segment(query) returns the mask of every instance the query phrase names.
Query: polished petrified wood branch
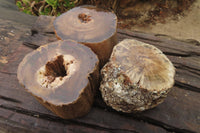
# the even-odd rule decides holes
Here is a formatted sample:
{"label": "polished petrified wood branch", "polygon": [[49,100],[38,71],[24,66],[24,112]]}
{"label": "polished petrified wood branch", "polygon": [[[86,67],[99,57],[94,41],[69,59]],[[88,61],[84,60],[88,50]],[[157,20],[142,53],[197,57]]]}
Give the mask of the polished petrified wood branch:
{"label": "polished petrified wood branch", "polygon": [[81,6],[72,9],[58,17],[54,22],[55,32],[57,36],[57,38],[62,40],[71,39],[84,44],[92,49],[98,56],[100,60],[100,66],[102,67],[108,60],[112,51],[113,47],[117,42],[116,34],[117,18],[115,14],[111,12],[91,6]]}
{"label": "polished petrified wood branch", "polygon": [[19,65],[17,75],[19,81],[26,89],[30,93],[37,98],[37,100],[41,103],[46,107],[59,116],[68,119],[78,117],[85,115],[90,109],[92,105],[96,87],[98,86],[99,70],[99,64],[98,57],[93,53],[91,49],[81,44],[79,44],[74,41],[70,41],[59,41],[51,43],[47,45],[42,46],[36,50],[28,54]]}
{"label": "polished petrified wood branch", "polygon": [[173,65],[169,60],[160,50],[153,46],[136,40],[126,39],[115,46],[111,55],[110,60],[103,68],[101,71],[102,76],[102,80],[100,88],[104,101],[110,106],[115,109],[119,111],[127,112],[142,111],[147,109],[152,108],[161,103],[164,99],[172,86],[173,86],[174,82],[175,69]]}

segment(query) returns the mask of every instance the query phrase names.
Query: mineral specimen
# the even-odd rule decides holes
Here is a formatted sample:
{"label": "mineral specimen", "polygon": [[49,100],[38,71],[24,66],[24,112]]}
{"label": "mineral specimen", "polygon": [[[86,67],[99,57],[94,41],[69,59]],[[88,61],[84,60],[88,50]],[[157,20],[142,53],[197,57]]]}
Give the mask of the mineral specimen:
{"label": "mineral specimen", "polygon": [[111,106],[114,110],[125,112],[134,112],[141,111],[152,108],[163,102],[164,99],[167,95],[174,83],[175,68],[168,58],[157,48],[151,45],[135,40],[129,39],[125,39],[114,47],[114,48],[109,61],[103,68],[101,71],[102,79],[100,89],[103,98],[107,105]]}

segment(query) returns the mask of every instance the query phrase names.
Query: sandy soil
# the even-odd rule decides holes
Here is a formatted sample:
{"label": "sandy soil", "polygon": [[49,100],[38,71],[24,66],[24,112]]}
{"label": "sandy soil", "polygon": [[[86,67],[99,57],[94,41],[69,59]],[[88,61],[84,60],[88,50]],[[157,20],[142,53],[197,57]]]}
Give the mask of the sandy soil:
{"label": "sandy soil", "polygon": [[174,38],[186,40],[187,39],[194,39],[200,42],[200,0],[196,0],[196,1],[190,8],[190,9],[184,12],[184,16],[180,15],[177,18],[179,19],[175,20],[171,17],[167,18],[167,19],[166,23],[157,23],[154,25],[152,25],[152,24],[147,27],[132,26],[130,30],[135,31],[140,31],[150,33],[163,34],[174,37]]}

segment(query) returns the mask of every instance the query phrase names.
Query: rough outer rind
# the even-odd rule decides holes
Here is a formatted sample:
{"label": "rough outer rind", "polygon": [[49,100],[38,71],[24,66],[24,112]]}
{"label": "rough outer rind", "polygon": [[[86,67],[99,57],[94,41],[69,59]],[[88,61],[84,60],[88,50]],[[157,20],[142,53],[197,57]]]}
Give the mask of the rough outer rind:
{"label": "rough outer rind", "polygon": [[144,111],[144,110],[152,108],[159,104],[163,102],[163,101],[170,89],[156,92],[157,91],[149,91],[143,88],[139,88],[139,87],[136,83],[135,85],[131,84],[130,79],[121,71],[120,67],[115,64],[107,63],[103,68],[101,71],[102,79],[100,89],[103,98],[107,105],[111,106],[114,109],[118,111],[126,112],[130,113],[131,112]]}
{"label": "rough outer rind", "polygon": [[[131,66],[129,67],[134,66],[134,58],[132,63],[129,59],[129,62],[131,64],[126,64],[122,63],[125,59],[124,55],[129,55],[126,53],[120,52],[116,55],[115,53],[118,52],[119,48],[119,44],[118,43],[114,48],[114,49],[109,62],[102,68],[101,73],[102,79],[100,87],[100,90],[102,94],[102,96],[107,105],[111,106],[114,109],[118,111],[126,112],[130,113],[131,112],[144,111],[144,110],[152,108],[163,102],[174,82],[174,79],[173,80],[164,80],[163,82],[167,81],[166,85],[161,88],[144,88],[145,85],[144,85],[139,82],[135,82],[134,83],[135,79],[129,77],[124,66],[126,65]],[[166,57],[163,55],[159,55],[163,53],[162,52],[154,47],[149,45],[148,48],[150,47],[159,52],[159,54],[155,56],[164,56],[163,60],[165,61],[163,62],[169,63],[170,68],[165,68],[168,72],[172,70],[169,75],[170,75],[170,77],[174,78],[174,72],[174,68],[171,62],[166,61]],[[122,41],[127,47],[126,43],[130,41],[130,43],[135,42],[135,41],[126,39],[128,40]],[[141,44],[141,46],[146,46],[147,44],[138,41],[136,41],[137,45]],[[144,67],[143,64],[147,65],[145,64],[143,59],[140,66],[140,64],[135,67]],[[140,63],[140,58],[143,58],[143,56],[149,56],[147,55],[143,55],[143,53],[141,57],[135,57],[139,59],[137,63]],[[137,75],[137,71],[132,71],[132,73]],[[123,52],[130,52],[128,48]],[[152,76],[157,76],[155,72]],[[169,74],[168,73],[163,75],[164,77]],[[161,74],[162,72],[163,71],[167,71],[162,69]],[[120,60],[118,57],[116,56],[120,56]],[[120,44],[122,46],[123,48],[123,44]],[[128,58],[130,59],[131,57]]]}

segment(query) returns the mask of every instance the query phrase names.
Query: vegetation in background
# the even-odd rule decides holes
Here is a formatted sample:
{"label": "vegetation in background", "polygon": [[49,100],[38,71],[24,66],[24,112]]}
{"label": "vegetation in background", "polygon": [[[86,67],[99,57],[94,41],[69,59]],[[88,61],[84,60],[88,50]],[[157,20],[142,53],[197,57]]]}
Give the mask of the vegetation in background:
{"label": "vegetation in background", "polygon": [[167,18],[171,17],[172,19],[177,20],[180,16],[184,16],[185,12],[184,11],[189,9],[190,7],[196,0],[16,0],[16,4],[19,8],[22,11],[28,14],[37,15],[35,16],[43,15],[58,16],[62,13],[63,13],[72,8],[75,6],[84,5],[92,5],[104,8],[113,10],[117,15],[118,17],[119,27],[124,28],[130,29],[132,27],[136,25],[142,27],[146,26],[150,24],[156,24],[157,22],[164,23],[168,20],[165,18]]}
{"label": "vegetation in background", "polygon": [[25,13],[38,16],[41,15],[60,16],[59,15],[64,12],[65,12],[70,9],[74,7],[76,3],[76,1],[64,0],[17,0],[16,3],[16,4],[20,10],[21,11]]}

